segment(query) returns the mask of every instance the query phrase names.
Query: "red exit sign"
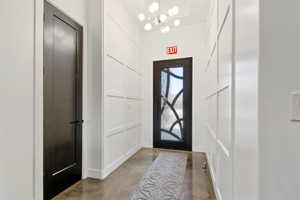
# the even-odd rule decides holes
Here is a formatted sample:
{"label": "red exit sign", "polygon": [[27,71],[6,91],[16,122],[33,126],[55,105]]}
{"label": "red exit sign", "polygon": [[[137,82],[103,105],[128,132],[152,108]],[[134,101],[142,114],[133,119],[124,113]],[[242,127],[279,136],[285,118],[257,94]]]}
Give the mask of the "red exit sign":
{"label": "red exit sign", "polygon": [[167,54],[169,55],[173,55],[178,53],[178,47],[176,46],[170,46],[172,47],[167,47]]}

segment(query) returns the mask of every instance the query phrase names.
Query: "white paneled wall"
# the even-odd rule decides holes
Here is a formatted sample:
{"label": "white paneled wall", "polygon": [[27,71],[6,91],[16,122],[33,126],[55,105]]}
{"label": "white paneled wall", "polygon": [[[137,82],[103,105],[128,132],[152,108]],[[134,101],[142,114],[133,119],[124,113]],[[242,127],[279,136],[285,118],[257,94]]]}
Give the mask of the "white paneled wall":
{"label": "white paneled wall", "polygon": [[208,158],[215,189],[218,200],[256,200],[258,197],[258,154],[257,137],[258,132],[257,128],[258,122],[258,84],[257,80],[258,74],[258,5],[257,0],[242,1],[220,0],[214,0],[210,15],[208,44],[207,48],[209,53],[208,65],[204,71],[205,79],[202,83],[202,87],[203,104],[205,108],[206,144],[208,151]]}
{"label": "white paneled wall", "polygon": [[140,66],[139,55],[140,50],[139,31],[134,22],[122,5],[122,2],[118,0],[108,0],[104,2],[104,64],[103,75],[104,81],[103,92],[104,100],[103,105],[104,111],[104,115],[103,155],[103,162],[101,178],[104,178],[137,151],[140,147],[141,121],[141,88],[142,78]]}
{"label": "white paneled wall", "polygon": [[232,69],[233,65],[232,58],[232,32],[233,28],[232,23],[232,13],[230,0],[214,0],[211,12],[211,21],[209,29],[209,39],[208,43],[209,57],[207,64],[202,73],[205,80],[202,82],[206,88],[202,91],[204,100],[203,103],[206,109],[205,132],[206,132],[208,151],[208,158],[215,189],[219,200],[232,200],[233,196],[233,151],[232,122]]}

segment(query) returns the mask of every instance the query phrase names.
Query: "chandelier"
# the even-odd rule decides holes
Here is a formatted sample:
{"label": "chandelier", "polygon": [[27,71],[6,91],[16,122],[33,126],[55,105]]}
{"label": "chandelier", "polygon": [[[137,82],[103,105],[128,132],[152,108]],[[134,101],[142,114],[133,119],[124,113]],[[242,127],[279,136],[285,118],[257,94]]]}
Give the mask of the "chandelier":
{"label": "chandelier", "polygon": [[176,27],[180,26],[181,22],[178,18],[177,20],[176,17],[179,13],[179,11],[180,11],[178,6],[174,6],[168,9],[167,12],[163,13],[164,12],[159,12],[160,10],[160,6],[159,2],[155,1],[148,6],[148,10],[144,13],[139,13],[137,17],[138,17],[139,21],[144,24],[144,30],[146,31],[150,31],[155,27],[160,27],[160,31],[163,33],[167,33],[170,32],[172,26]]}

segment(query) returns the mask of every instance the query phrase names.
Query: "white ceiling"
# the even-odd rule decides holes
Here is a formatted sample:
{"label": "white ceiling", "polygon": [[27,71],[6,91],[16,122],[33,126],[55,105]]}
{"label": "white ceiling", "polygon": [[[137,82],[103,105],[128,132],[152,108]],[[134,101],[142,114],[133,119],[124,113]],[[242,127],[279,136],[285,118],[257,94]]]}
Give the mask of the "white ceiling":
{"label": "white ceiling", "polygon": [[[151,16],[148,10],[148,6],[155,1],[160,3],[160,10],[154,14],[158,15],[162,13],[167,13],[167,10],[177,5],[180,9],[179,15],[171,19],[167,23],[171,23],[171,20],[180,19],[182,26],[187,25],[200,23],[206,21],[208,18],[211,4],[211,0],[122,0],[126,8],[137,21],[137,23],[140,23],[142,29],[146,22],[138,22],[137,15],[142,12],[147,16]],[[156,31],[156,28],[152,29]]]}

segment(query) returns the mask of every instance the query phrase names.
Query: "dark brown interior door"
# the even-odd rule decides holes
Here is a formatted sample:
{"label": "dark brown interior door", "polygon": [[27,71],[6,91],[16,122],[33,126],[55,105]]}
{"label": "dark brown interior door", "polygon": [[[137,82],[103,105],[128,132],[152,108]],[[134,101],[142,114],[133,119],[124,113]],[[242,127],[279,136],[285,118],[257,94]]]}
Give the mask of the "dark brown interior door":
{"label": "dark brown interior door", "polygon": [[184,59],[167,60],[154,62],[154,114],[153,118],[154,122],[154,148],[161,148],[192,151],[192,58],[182,58]]}
{"label": "dark brown interior door", "polygon": [[81,179],[82,169],[82,75],[82,27],[78,24],[51,5],[45,1],[44,39],[44,195],[45,199],[50,199],[74,183]]}

